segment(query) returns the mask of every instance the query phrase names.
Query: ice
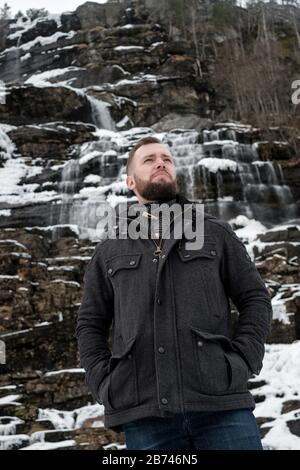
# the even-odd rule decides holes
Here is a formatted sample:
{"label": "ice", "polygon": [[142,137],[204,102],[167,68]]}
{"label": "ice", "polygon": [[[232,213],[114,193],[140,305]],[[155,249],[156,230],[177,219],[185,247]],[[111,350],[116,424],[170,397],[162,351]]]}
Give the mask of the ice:
{"label": "ice", "polygon": [[[237,162],[234,161],[229,159],[217,158],[210,157],[206,158],[202,158],[198,163],[198,165],[203,166],[209,170],[210,172],[214,172],[215,173],[218,171],[231,171],[236,172],[238,167],[237,166]],[[220,141],[223,142],[225,141]]]}
{"label": "ice", "polygon": [[10,435],[4,436],[0,436],[0,450],[9,450],[11,449],[20,447],[22,445],[28,444],[30,441],[30,437],[24,434],[19,434],[21,435],[17,435],[11,436]]}
{"label": "ice", "polygon": [[1,416],[0,419],[0,436],[4,436],[16,434],[16,428],[18,424],[21,424],[25,422],[17,417],[7,416]]}

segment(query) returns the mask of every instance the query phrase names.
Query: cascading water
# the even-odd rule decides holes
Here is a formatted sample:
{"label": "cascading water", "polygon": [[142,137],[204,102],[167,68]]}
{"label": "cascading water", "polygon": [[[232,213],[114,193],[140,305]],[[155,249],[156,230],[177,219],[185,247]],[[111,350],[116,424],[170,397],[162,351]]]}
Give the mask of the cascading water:
{"label": "cascading water", "polygon": [[[296,209],[290,189],[284,182],[282,169],[278,163],[260,160],[255,145],[238,143],[235,130],[222,128],[214,131],[205,130],[200,133],[193,130],[178,129],[168,133],[157,134],[163,142],[169,145],[175,161],[179,190],[189,198],[205,204],[205,210],[225,220],[241,215],[267,223],[274,224],[297,216]],[[129,193],[125,181],[125,171],[126,153],[141,136],[137,134],[137,129],[115,133],[99,129],[97,133],[99,140],[82,144],[76,154],[76,159],[70,160],[63,169],[60,190],[62,194],[62,201],[59,219],[60,224],[77,224],[83,232],[95,230],[99,221],[99,207],[124,201]],[[145,135],[151,133],[150,129],[145,129]]]}
{"label": "cascading water", "polygon": [[[199,200],[205,204],[208,211],[226,220],[243,214],[250,218],[275,223],[297,217],[297,208],[290,189],[284,182],[282,168],[277,162],[267,161],[260,161],[255,145],[239,143],[236,139],[236,133],[234,129],[222,129],[213,130],[203,130],[200,139],[198,134],[190,132],[186,134],[176,136],[172,141],[172,149],[177,168],[177,173],[183,182],[184,190],[188,197]],[[202,140],[202,144],[197,143]]]}
{"label": "cascading water", "polygon": [[115,131],[116,129],[115,123],[111,117],[109,110],[109,104],[103,101],[98,100],[92,96],[86,95],[90,103],[92,111],[92,115],[93,121],[97,128],[101,128],[109,130]]}
{"label": "cascading water", "polygon": [[[61,225],[68,224],[77,226],[82,236],[87,236],[96,238],[100,235],[99,230],[102,216],[109,205],[107,201],[107,196],[117,189],[121,190],[122,169],[117,161],[118,153],[113,149],[117,146],[110,141],[110,136],[102,136],[98,141],[90,142],[83,144],[80,148],[76,159],[70,160],[64,167],[61,173],[61,181],[59,185],[59,189],[62,195],[60,207],[58,223]],[[52,216],[52,224],[54,220]]]}

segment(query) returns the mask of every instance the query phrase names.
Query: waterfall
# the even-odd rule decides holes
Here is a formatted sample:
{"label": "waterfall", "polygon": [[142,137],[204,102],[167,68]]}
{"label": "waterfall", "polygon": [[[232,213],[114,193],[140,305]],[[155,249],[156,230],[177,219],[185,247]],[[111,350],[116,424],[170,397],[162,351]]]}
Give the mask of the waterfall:
{"label": "waterfall", "polygon": [[96,126],[96,127],[114,131],[116,130],[115,124],[110,114],[109,109],[109,104],[103,101],[98,100],[92,96],[86,95],[91,105],[93,122]]}
{"label": "waterfall", "polygon": [[[205,210],[220,218],[226,220],[242,215],[255,219],[264,223],[275,223],[297,217],[297,210],[289,187],[285,184],[282,169],[276,162],[259,160],[255,145],[236,142],[235,132],[222,128],[217,131],[204,130],[200,133],[194,130],[178,129],[156,135],[169,146],[175,162],[179,190],[189,198],[205,204]],[[115,132],[97,129],[98,140],[84,143],[78,146],[73,159],[66,164],[62,171],[59,187],[62,197],[61,201],[59,223],[77,225],[82,233],[95,233],[99,219],[98,209],[108,203],[127,200],[128,191],[125,181],[124,166],[128,149],[145,134],[149,134],[149,129],[145,128],[144,132],[134,130]]]}
{"label": "waterfall", "polygon": [[[99,141],[86,142],[78,147],[76,158],[69,161],[64,167],[61,173],[61,180],[59,184],[59,190],[61,194],[61,200],[58,219],[57,223],[61,225],[69,224],[78,228],[81,237],[97,238],[101,235],[101,222],[105,216],[104,212],[109,206],[107,195],[110,193],[114,193],[122,192],[125,186],[122,177],[123,168],[118,163],[118,154],[115,143],[111,141],[111,136],[99,134]],[[53,207],[51,224],[55,224],[55,213],[57,208],[56,203]],[[123,201],[124,197],[116,195],[115,198],[121,197]]]}

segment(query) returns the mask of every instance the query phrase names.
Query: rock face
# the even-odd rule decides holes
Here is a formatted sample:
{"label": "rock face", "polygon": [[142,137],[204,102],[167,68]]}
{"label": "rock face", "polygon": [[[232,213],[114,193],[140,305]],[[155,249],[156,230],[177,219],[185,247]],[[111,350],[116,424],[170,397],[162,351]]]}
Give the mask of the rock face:
{"label": "rock face", "polygon": [[[74,334],[77,314],[82,294],[82,279],[87,264],[95,247],[95,243],[79,240],[76,233],[67,227],[61,227],[56,234],[58,238],[53,241],[53,230],[30,229],[4,230],[0,231],[0,261],[1,265],[0,288],[0,337],[5,343],[7,361],[4,365],[0,360],[1,377],[0,394],[0,415],[7,418],[0,418],[1,425],[17,423],[17,429],[7,433],[12,439],[0,440],[2,448],[17,448],[37,444],[43,447],[42,441],[51,442],[54,448],[57,442],[72,440],[71,449],[97,449],[116,441],[113,432],[99,428],[103,414],[103,407],[99,405],[92,405],[92,399],[85,385],[83,369],[78,368],[79,363],[77,343]],[[65,420],[58,424],[59,409],[62,417],[65,412]],[[122,448],[124,440],[122,435],[116,438]],[[69,421],[72,430],[63,431]],[[53,410],[46,417],[49,406]],[[76,420],[80,415],[82,420],[76,424]],[[17,439],[21,433],[23,438]]]}
{"label": "rock face", "polygon": [[31,86],[23,88],[15,87],[11,88],[4,105],[0,105],[0,109],[1,121],[7,124],[19,125],[26,124],[38,124],[54,120],[65,120],[74,121],[81,120],[87,122],[91,122],[91,107],[86,97],[79,95],[72,90],[58,87],[48,87],[38,88]]}
{"label": "rock face", "polygon": [[[74,329],[82,292],[83,276],[101,232],[101,209],[132,196],[125,183],[125,166],[129,151],[138,139],[149,134],[158,135],[170,148],[176,164],[179,189],[189,198],[205,204],[207,211],[231,223],[239,236],[243,238],[271,294],[274,308],[273,329],[268,339],[265,373],[249,382],[258,406],[258,420],[267,448],[275,444],[268,438],[281,420],[264,404],[270,399],[277,400],[279,413],[292,435],[299,436],[299,399],[289,388],[278,390],[268,368],[273,360],[278,371],[282,369],[282,357],[288,357],[286,346],[296,356],[300,332],[299,248],[300,244],[300,187],[299,132],[297,127],[286,125],[261,127],[252,122],[237,122],[223,118],[233,103],[215,89],[213,79],[222,50],[217,47],[236,38],[234,28],[206,31],[197,46],[195,39],[200,33],[193,22],[183,33],[181,26],[193,21],[188,9],[184,18],[177,7],[168,14],[169,0],[163,0],[159,6],[151,0],[100,3],[87,2],[73,11],[32,21],[0,21],[0,79],[5,83],[5,94],[0,96],[0,367],[0,448],[15,449],[27,447],[77,449],[124,448],[124,435],[103,429],[103,407],[93,402],[84,382],[84,372],[80,367]],[[283,7],[277,11],[276,36],[290,38],[295,34]],[[232,304],[233,319],[238,320],[237,308]],[[207,20],[214,23],[218,17],[212,12]]]}

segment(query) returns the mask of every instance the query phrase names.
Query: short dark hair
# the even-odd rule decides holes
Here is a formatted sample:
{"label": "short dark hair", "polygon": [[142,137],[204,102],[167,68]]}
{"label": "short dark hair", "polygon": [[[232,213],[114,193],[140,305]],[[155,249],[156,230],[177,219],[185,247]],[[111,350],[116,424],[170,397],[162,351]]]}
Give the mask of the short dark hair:
{"label": "short dark hair", "polygon": [[138,148],[144,145],[152,143],[162,143],[160,139],[153,136],[148,136],[140,139],[129,152],[127,161],[126,170],[128,176],[129,172],[129,171],[134,155]]}

